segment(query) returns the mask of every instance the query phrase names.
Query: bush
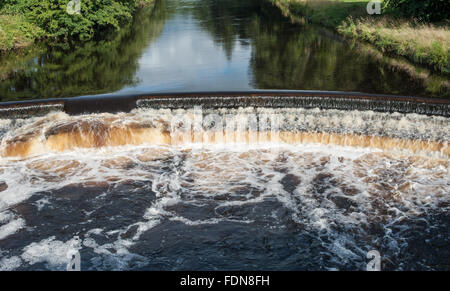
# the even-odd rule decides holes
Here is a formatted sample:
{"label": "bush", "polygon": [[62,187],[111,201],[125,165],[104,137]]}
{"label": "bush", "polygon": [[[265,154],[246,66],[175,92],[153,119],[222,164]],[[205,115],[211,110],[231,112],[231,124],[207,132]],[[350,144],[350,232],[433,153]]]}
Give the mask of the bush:
{"label": "bush", "polygon": [[424,21],[438,22],[448,20],[450,11],[450,0],[434,0],[430,1],[426,0],[384,0],[385,9],[386,9],[395,13],[399,13],[401,16],[417,18],[418,19]]}
{"label": "bush", "polygon": [[87,40],[92,39],[95,35],[105,31],[120,30],[120,26],[131,21],[134,10],[140,5],[142,1],[134,0],[80,0],[81,4],[81,10],[79,14],[68,14],[67,9],[70,0],[2,0],[2,9],[8,13],[19,14],[24,14],[27,19],[36,24],[43,29],[48,37],[82,40]]}
{"label": "bush", "polygon": [[[28,22],[23,16],[19,15],[0,15],[0,53],[16,48],[22,48],[27,46],[33,43],[37,39],[43,36],[44,31],[37,26],[33,24]],[[0,78],[1,81],[1,75]]]}

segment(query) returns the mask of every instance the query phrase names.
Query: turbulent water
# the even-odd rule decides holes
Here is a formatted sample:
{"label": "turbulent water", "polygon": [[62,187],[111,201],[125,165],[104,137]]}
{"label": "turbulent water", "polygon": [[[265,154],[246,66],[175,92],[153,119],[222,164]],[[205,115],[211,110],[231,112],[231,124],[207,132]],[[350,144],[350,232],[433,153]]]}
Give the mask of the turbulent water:
{"label": "turbulent water", "polygon": [[0,270],[52,269],[64,270],[69,260],[67,255],[79,250],[82,270],[130,269],[140,270],[364,270],[368,261],[365,254],[372,249],[380,252],[384,270],[449,270],[450,133],[449,118],[411,114],[290,108],[278,109],[248,107],[237,109],[136,109],[128,113],[69,116],[61,112],[52,112],[44,116],[25,119],[3,119],[0,124],[1,141],[0,178]]}

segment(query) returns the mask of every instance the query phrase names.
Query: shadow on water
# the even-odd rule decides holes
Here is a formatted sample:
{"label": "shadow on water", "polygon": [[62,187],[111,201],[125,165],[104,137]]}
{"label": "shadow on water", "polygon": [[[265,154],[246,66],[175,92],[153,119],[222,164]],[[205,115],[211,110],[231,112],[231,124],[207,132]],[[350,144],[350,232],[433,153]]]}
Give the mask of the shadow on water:
{"label": "shadow on water", "polygon": [[88,43],[76,48],[66,48],[59,46],[39,46],[26,55],[2,57],[0,71],[0,91],[1,101],[108,93],[179,92],[226,90],[276,89],[347,91],[433,97],[449,97],[450,82],[447,76],[436,75],[426,69],[415,66],[405,60],[385,56],[370,46],[345,40],[332,32],[313,25],[294,24],[270,3],[258,0],[187,0],[181,1],[159,0],[151,13],[146,10],[139,12],[133,24],[121,30],[119,34],[106,40]]}

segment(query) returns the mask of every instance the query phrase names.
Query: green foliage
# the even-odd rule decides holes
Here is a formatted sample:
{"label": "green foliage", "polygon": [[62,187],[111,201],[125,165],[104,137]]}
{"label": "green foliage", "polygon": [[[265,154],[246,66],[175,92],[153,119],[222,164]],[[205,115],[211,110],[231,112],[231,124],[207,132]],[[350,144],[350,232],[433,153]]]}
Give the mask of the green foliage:
{"label": "green foliage", "polygon": [[[450,65],[449,60],[448,42],[440,40],[448,36],[447,34],[442,37],[433,37],[432,32],[437,29],[432,26],[414,26],[410,23],[408,23],[391,27],[386,23],[382,21],[378,22],[372,22],[367,19],[363,19],[355,20],[351,18],[337,27],[338,32],[346,36],[364,41],[372,44],[382,52],[396,54],[405,57],[415,63],[424,65],[438,72],[448,74]],[[425,35],[429,37],[426,42],[417,40],[424,40],[424,37],[413,38],[418,35]],[[404,37],[405,34],[411,35],[408,38]]]}
{"label": "green foliage", "polygon": [[21,100],[33,98],[65,97],[71,96],[106,93],[119,90],[125,86],[131,86],[139,81],[135,76],[138,66],[138,60],[149,43],[159,36],[162,31],[165,20],[165,10],[156,5],[154,9],[148,8],[136,12],[131,23],[124,25],[118,33],[111,34],[101,40],[78,43],[74,48],[68,43],[52,43],[41,48],[33,46],[27,49],[29,53],[22,51],[5,55],[0,57],[0,101]]}
{"label": "green foliage", "polygon": [[440,42],[436,41],[433,41],[431,49],[429,53],[430,63],[435,66],[436,69],[446,73],[450,73],[449,70],[449,57],[448,53]]}
{"label": "green foliage", "polygon": [[0,15],[0,52],[7,51],[16,48],[21,48],[29,45],[33,43],[39,37],[43,36],[44,31],[37,26],[33,24],[28,22],[23,16],[19,15]]}
{"label": "green foliage", "polygon": [[71,0],[5,0],[0,8],[6,13],[15,14],[22,14],[31,22],[37,25],[45,31],[48,37],[60,39],[89,40],[102,33],[108,31],[118,31],[123,24],[131,23],[132,15],[136,8],[144,3],[151,2],[147,0],[80,0],[81,4],[81,9],[80,13],[71,14],[66,10]]}
{"label": "green foliage", "polygon": [[416,18],[423,21],[431,21],[435,22],[444,21],[449,19],[450,9],[450,0],[434,0],[430,1],[418,0],[384,0],[385,10],[400,14],[401,16],[410,17]]}

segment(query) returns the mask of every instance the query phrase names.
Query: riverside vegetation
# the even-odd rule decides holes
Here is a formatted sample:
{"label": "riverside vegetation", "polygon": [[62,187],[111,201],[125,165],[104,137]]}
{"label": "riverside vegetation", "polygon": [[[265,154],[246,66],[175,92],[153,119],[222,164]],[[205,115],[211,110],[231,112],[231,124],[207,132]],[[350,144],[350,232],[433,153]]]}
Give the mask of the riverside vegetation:
{"label": "riverside vegetation", "polygon": [[[438,72],[446,74],[450,72],[450,39],[449,20],[450,2],[446,0],[425,1],[413,0],[383,0],[383,16],[368,16],[366,9],[368,0],[269,0],[281,9],[283,13],[296,21],[306,21],[320,24],[333,29],[345,36],[371,43],[383,53],[402,56],[415,63],[424,65]],[[67,14],[67,6],[75,0],[1,0],[0,5],[0,53],[29,46],[37,40],[44,39],[79,41],[88,41],[105,32],[116,31],[132,21],[134,13],[139,7],[151,5],[155,0],[79,0],[81,7],[81,14]]]}
{"label": "riverside vegetation", "polygon": [[142,8],[135,12],[131,22],[121,26],[120,30],[106,36],[99,40],[94,40],[79,42],[75,45],[66,42],[40,43],[18,50],[4,53],[0,59],[0,101],[24,100],[36,97],[57,97],[107,93],[138,82],[135,76],[138,65],[137,61],[141,56],[145,47],[161,34],[166,16],[166,8],[163,1],[156,0],[154,6]]}
{"label": "riverside vegetation", "polygon": [[67,13],[67,6],[76,2],[68,0],[2,0],[0,3],[0,52],[26,47],[41,39],[80,41],[88,41],[106,32],[115,31],[119,31],[121,27],[131,22],[136,10],[140,7],[152,5],[155,0],[80,0],[80,13]]}
{"label": "riverside vegetation", "polygon": [[438,72],[446,74],[450,73],[450,39],[449,20],[450,2],[446,0],[425,1],[413,0],[385,0],[382,4],[382,15],[368,15],[366,8],[369,1],[354,0],[270,0],[282,10],[283,14],[290,17],[293,21],[316,23],[333,29],[342,35],[370,43],[383,53],[402,56],[417,64],[424,65]]}

